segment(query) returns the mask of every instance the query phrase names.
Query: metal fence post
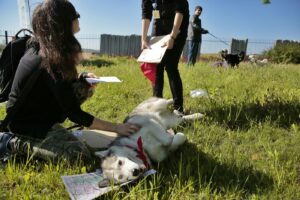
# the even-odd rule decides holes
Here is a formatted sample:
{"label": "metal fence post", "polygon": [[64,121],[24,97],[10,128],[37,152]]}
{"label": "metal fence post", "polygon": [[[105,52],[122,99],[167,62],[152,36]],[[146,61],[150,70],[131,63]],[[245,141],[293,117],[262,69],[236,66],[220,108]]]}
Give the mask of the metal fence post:
{"label": "metal fence post", "polygon": [[8,43],[8,33],[9,32],[5,31],[5,36],[6,46]]}
{"label": "metal fence post", "polygon": [[101,34],[99,37],[99,54],[101,54]]}

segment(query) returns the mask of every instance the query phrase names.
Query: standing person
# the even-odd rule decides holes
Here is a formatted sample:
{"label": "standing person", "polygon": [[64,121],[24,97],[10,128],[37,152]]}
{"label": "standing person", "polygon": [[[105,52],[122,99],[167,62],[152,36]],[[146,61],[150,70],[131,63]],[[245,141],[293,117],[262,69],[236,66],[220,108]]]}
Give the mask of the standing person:
{"label": "standing person", "polygon": [[76,123],[89,128],[115,132],[121,135],[128,135],[138,131],[138,126],[131,124],[117,124],[102,120],[82,110],[80,104],[91,94],[92,86],[85,82],[84,77],[94,77],[95,75],[91,73],[86,73],[79,78],[77,72],[76,65],[79,61],[81,56],[81,47],[74,34],[80,30],[78,21],[79,15],[71,3],[66,0],[46,0],[37,6],[33,14],[32,22],[34,35],[32,46],[25,54],[21,60],[15,75],[7,106],[7,113],[9,113],[22,93],[24,84],[27,82],[35,71],[40,70],[39,76],[26,97],[8,125],[9,133],[2,133],[0,136],[0,151],[2,158],[7,153],[13,153],[24,154],[29,153],[41,158],[56,161],[61,158],[65,158],[71,161],[76,161],[79,157],[84,160],[89,160],[92,154],[84,143],[83,143],[69,131],[57,124],[62,122],[67,118]]}
{"label": "standing person", "polygon": [[152,19],[154,19],[153,23],[152,36],[157,36],[168,35],[165,45],[167,46],[167,50],[160,64],[157,64],[156,75],[156,80],[153,89],[153,96],[159,97],[163,97],[164,75],[164,70],[166,70],[168,77],[170,87],[174,102],[173,108],[179,112],[183,113],[183,90],[182,83],[178,67],[179,60],[186,41],[189,17],[189,6],[187,0],[142,0],[142,45],[141,49],[149,48],[147,37],[149,26]]}
{"label": "standing person", "polygon": [[201,15],[202,11],[202,7],[200,6],[196,6],[194,11],[194,15],[192,16],[191,16],[188,28],[188,38],[187,36],[188,44],[188,67],[190,66],[194,66],[196,62],[197,56],[199,51],[199,47],[201,49],[202,38],[202,34],[205,34],[210,33],[207,30],[203,29],[201,23],[201,19],[198,17]]}

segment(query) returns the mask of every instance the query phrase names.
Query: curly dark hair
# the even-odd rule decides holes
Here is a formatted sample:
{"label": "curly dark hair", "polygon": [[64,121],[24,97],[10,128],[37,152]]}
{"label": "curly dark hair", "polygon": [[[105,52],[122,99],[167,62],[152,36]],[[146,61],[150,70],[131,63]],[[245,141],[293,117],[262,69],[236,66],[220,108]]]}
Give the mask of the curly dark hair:
{"label": "curly dark hair", "polygon": [[73,21],[80,16],[76,11],[74,7],[69,1],[65,0],[46,0],[37,6],[34,11],[32,19],[32,25],[35,38],[39,45],[40,53],[43,58],[43,66],[47,68],[48,72],[56,77],[58,76],[65,80],[69,80],[76,79],[77,75],[76,63],[78,55],[81,51],[81,46],[78,41],[75,37],[72,30]]}

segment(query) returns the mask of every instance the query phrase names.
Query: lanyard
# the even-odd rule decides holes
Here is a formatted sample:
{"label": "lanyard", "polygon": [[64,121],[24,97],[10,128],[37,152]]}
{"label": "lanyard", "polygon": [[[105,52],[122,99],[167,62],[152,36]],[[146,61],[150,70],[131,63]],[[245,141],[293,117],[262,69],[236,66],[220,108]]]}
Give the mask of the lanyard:
{"label": "lanyard", "polygon": [[154,3],[152,3],[153,9],[156,10],[157,8],[157,0],[154,0]]}

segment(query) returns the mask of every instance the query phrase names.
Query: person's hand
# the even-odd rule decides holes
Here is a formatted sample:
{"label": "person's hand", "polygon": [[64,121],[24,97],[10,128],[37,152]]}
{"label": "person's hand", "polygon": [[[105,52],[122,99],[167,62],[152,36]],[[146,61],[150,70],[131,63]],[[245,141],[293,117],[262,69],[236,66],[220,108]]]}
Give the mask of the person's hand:
{"label": "person's hand", "polygon": [[[87,78],[99,78],[93,73],[89,73],[91,72],[87,73]],[[90,83],[91,87],[94,88],[95,88],[97,84],[95,83]]]}
{"label": "person's hand", "polygon": [[120,124],[116,125],[116,129],[115,133],[116,131],[119,135],[123,135],[128,136],[136,132],[140,129],[140,127],[134,124],[128,123],[123,123],[125,124]]}
{"label": "person's hand", "polygon": [[167,49],[172,49],[174,45],[174,42],[175,38],[174,38],[170,35],[171,36],[167,37],[163,45],[161,46],[163,47],[167,46]]}
{"label": "person's hand", "polygon": [[141,45],[141,50],[147,49],[151,49],[150,45],[149,45],[148,41],[144,40],[142,40]]}
{"label": "person's hand", "polygon": [[93,73],[89,72],[87,73],[85,78],[97,78],[97,76]]}
{"label": "person's hand", "polygon": [[97,78],[97,77],[94,73],[88,72],[81,72],[78,77],[80,80],[84,80],[86,78]]}
{"label": "person's hand", "polygon": [[[94,73],[88,72],[83,72],[79,74],[79,79],[81,80],[85,80],[85,78],[97,78],[97,77]],[[88,84],[92,87],[95,87],[96,85],[96,83],[93,84],[91,83]]]}

